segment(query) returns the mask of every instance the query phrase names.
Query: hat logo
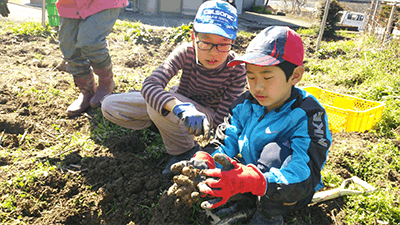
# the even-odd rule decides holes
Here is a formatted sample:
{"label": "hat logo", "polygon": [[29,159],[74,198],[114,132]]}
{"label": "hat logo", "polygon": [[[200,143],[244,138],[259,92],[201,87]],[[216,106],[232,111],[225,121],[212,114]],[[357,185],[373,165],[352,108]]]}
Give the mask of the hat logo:
{"label": "hat logo", "polygon": [[223,11],[214,9],[205,9],[203,12],[204,15],[219,16],[226,18],[231,21],[234,21],[234,16],[230,15]]}

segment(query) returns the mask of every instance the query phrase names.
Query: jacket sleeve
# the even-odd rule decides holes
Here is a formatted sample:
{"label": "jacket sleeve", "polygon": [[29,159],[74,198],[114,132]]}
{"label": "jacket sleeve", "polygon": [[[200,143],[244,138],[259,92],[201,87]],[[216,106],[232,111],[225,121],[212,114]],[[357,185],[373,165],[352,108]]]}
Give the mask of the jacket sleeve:
{"label": "jacket sleeve", "polygon": [[215,114],[214,122],[215,124],[219,124],[223,122],[225,116],[228,115],[230,107],[237,98],[242,94],[245,87],[246,81],[246,73],[244,65],[240,64],[240,65],[235,66],[232,70],[233,81],[224,94],[216,110],[214,116]]}
{"label": "jacket sleeve", "polygon": [[[241,121],[242,113],[247,114],[243,110],[242,104],[241,103],[249,96],[249,92],[246,92],[239,97],[231,106],[230,114],[225,118],[223,123],[218,126],[216,133],[215,139],[211,143],[218,146],[217,150],[211,155],[213,155],[217,153],[221,153],[225,154],[231,158],[235,156],[239,153],[239,142],[238,144],[239,137],[242,133],[243,129],[243,121]],[[220,164],[216,166],[221,168]]]}
{"label": "jacket sleeve", "polygon": [[325,111],[313,98],[307,97],[294,115],[294,119],[298,121],[297,125],[294,127],[290,137],[290,147],[293,152],[289,160],[285,161],[281,168],[271,168],[270,171],[264,174],[268,183],[268,188],[266,194],[271,200],[292,203],[308,196],[315,191],[322,187],[321,175],[321,171],[326,161],[328,150],[332,141],[330,132],[328,126],[327,116]]}
{"label": "jacket sleeve", "polygon": [[174,98],[168,91],[164,90],[168,83],[183,67],[187,49],[187,45],[181,45],[174,50],[169,56],[157,69],[153,71],[151,75],[146,78],[143,84],[141,91],[142,96],[143,96],[148,104],[161,114],[162,114],[163,105]]}

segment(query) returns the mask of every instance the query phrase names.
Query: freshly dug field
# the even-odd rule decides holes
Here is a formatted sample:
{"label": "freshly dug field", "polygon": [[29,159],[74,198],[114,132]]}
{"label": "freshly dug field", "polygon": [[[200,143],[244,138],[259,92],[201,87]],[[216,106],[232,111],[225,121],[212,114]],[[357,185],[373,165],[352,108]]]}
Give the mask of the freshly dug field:
{"label": "freshly dug field", "polygon": [[[192,208],[185,205],[174,206],[174,198],[167,196],[167,190],[173,184],[172,176],[163,176],[161,173],[170,156],[161,147],[159,135],[148,130],[138,131],[131,131],[119,127],[105,120],[99,109],[90,109],[81,116],[71,118],[67,117],[65,111],[68,106],[79,94],[71,76],[65,69],[56,36],[24,35],[15,35],[12,31],[0,36],[0,144],[2,154],[0,156],[0,196],[2,204],[0,212],[0,220],[7,224],[65,224],[69,225],[84,224],[211,224],[211,218],[207,216],[197,202]],[[171,34],[171,30],[156,30],[146,29],[144,38],[133,39],[129,31],[117,28],[109,38],[109,48],[113,60],[116,84],[115,92],[124,92],[141,87],[141,83],[157,65],[161,63],[176,46],[172,41],[164,42]],[[343,224],[340,212],[344,204],[344,198],[336,198],[284,216],[285,224]],[[345,140],[349,145],[362,146],[365,140],[374,141],[374,136],[368,134],[343,133],[334,135],[331,153],[335,153],[335,143]],[[341,158],[330,157],[337,165],[337,171],[343,179],[353,176]],[[235,49],[239,54],[243,54],[247,45],[252,37],[238,36]],[[306,49],[313,49],[308,38],[305,38]],[[399,173],[393,173],[392,179],[400,180]],[[353,154],[346,157],[358,157]]]}

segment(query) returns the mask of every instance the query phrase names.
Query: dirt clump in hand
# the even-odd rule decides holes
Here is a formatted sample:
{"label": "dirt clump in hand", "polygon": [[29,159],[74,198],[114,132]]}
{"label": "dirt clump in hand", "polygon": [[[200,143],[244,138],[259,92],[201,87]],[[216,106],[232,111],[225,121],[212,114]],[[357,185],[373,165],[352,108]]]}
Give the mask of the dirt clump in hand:
{"label": "dirt clump in hand", "polygon": [[[206,175],[203,174],[203,170],[197,169],[192,165],[186,166],[182,164],[173,164],[170,170],[177,174],[173,178],[174,184],[169,188],[168,193],[167,191],[168,196],[176,196],[175,205],[185,204],[190,207],[196,202],[200,199],[200,193],[197,186],[198,184],[206,179]],[[219,164],[223,166],[223,170],[227,171],[228,170],[234,169],[234,165],[227,159],[225,154],[220,153],[216,153],[213,157],[214,161]]]}
{"label": "dirt clump in hand", "polygon": [[200,171],[191,165],[183,167],[179,166],[180,167],[172,167],[171,170],[176,173],[181,173],[173,177],[174,184],[169,188],[167,192],[168,196],[176,196],[175,205],[185,204],[190,207],[197,201],[200,199],[200,194],[197,185],[202,179],[199,175]]}

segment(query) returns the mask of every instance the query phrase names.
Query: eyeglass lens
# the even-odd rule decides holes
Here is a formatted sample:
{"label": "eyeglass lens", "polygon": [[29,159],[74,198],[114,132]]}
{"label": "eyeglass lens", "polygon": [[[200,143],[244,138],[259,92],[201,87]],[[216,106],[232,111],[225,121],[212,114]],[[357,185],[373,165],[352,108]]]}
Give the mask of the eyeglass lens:
{"label": "eyeglass lens", "polygon": [[218,51],[223,52],[227,52],[231,50],[231,44],[215,44],[199,41],[198,42],[198,47],[202,50],[211,50],[214,46],[216,47]]}

